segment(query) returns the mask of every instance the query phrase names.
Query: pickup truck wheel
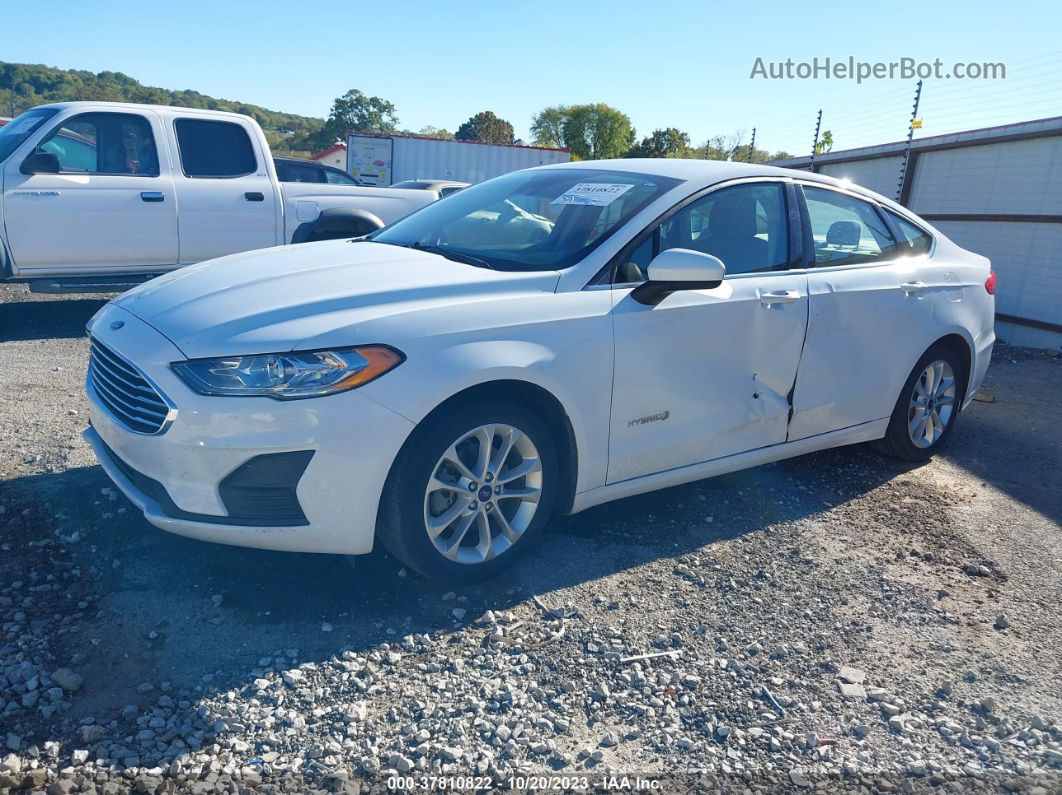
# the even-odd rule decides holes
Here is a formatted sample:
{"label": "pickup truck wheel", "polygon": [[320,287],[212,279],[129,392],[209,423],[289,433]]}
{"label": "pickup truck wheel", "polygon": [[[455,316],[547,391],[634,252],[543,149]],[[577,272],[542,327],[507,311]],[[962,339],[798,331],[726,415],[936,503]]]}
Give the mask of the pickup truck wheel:
{"label": "pickup truck wheel", "polygon": [[496,402],[446,409],[419,427],[396,461],[381,503],[380,537],[386,548],[399,560],[426,577],[448,584],[470,583],[493,577],[517,561],[528,551],[549,520],[555,502],[559,478],[557,447],[552,434],[538,416],[516,403]]}

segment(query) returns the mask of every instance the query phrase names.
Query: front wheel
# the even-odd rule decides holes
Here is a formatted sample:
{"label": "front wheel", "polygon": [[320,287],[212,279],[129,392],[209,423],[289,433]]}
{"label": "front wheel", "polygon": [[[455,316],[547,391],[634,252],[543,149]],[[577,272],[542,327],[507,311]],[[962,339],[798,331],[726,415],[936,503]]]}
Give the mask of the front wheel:
{"label": "front wheel", "polygon": [[929,460],[946,440],[952,431],[963,398],[964,370],[957,356],[949,346],[938,344],[925,353],[916,365],[901,391],[885,436],[878,444],[879,449],[886,454],[905,461],[922,462]]}
{"label": "front wheel", "polygon": [[559,479],[557,447],[552,434],[536,413],[516,404],[501,402],[492,405],[485,403],[445,410],[430,418],[415,433],[395,463],[381,503],[380,537],[388,551],[409,567],[434,580],[452,584],[476,582],[496,575],[523,556],[546,525],[554,506]]}

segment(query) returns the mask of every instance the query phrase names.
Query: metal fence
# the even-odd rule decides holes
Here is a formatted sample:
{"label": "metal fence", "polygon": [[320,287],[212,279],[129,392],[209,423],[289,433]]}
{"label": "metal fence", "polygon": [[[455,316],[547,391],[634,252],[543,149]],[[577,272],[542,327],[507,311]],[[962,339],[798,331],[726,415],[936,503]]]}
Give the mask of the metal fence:
{"label": "metal fence", "polygon": [[[1011,343],[1049,347],[1062,347],[1062,116],[913,140],[899,201],[934,225],[961,246],[989,257],[999,278],[997,290],[997,330],[1001,338]],[[895,196],[908,142],[897,142],[817,155],[774,162],[781,166],[814,171],[851,181],[889,197]]]}

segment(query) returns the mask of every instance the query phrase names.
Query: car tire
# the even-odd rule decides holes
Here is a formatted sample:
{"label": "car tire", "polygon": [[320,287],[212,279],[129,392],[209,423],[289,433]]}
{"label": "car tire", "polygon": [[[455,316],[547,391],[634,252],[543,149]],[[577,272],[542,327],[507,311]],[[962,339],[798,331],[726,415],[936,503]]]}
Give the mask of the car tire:
{"label": "car tire", "polygon": [[[443,408],[418,426],[394,463],[381,500],[378,535],[387,550],[406,566],[433,580],[452,585],[473,583],[494,577],[527,553],[548,522],[557,498],[560,476],[558,446],[553,433],[537,412],[515,402],[499,400]],[[488,438],[491,454],[485,459],[480,456]]]}
{"label": "car tire", "polygon": [[898,398],[885,436],[875,444],[877,449],[888,456],[910,462],[927,462],[947,440],[952,431],[965,395],[966,373],[962,362],[951,347],[942,343],[936,343],[920,358],[905,383]]}

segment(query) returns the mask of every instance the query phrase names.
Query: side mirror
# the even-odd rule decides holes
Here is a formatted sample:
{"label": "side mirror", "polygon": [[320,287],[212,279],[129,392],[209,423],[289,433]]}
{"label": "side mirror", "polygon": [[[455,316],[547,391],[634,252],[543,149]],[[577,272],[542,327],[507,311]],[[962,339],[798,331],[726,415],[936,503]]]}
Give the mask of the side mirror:
{"label": "side mirror", "polygon": [[41,173],[56,174],[61,173],[61,164],[57,154],[50,152],[34,152],[27,157],[21,165],[20,169],[21,173],[29,175]]}
{"label": "side mirror", "polygon": [[714,288],[720,286],[725,274],[725,265],[721,260],[712,255],[687,249],[673,248],[661,252],[648,264],[648,280],[634,289],[630,296],[643,305],[656,306],[668,295],[676,291]]}

